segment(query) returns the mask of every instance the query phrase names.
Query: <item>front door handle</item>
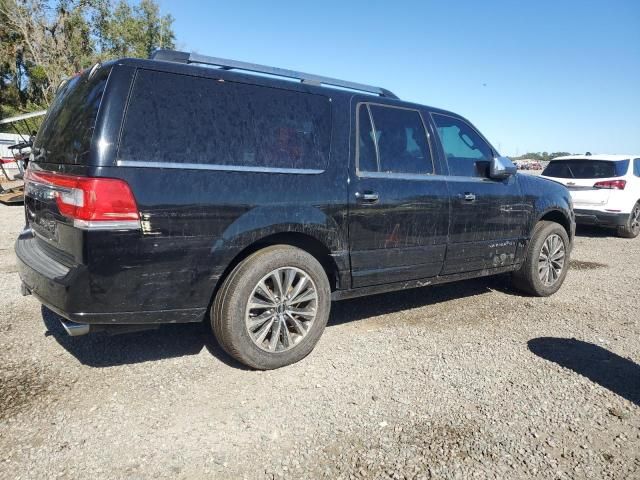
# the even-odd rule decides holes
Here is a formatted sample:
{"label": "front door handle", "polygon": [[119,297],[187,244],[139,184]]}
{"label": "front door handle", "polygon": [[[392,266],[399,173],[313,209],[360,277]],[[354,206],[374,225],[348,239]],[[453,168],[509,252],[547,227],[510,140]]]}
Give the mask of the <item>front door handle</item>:
{"label": "front door handle", "polygon": [[459,197],[460,198],[464,200],[466,202],[472,202],[476,200],[476,195],[472,193],[468,192],[467,192],[463,194],[465,195],[460,194]]}
{"label": "front door handle", "polygon": [[379,197],[378,193],[369,191],[365,191],[367,192],[356,192],[355,195],[358,200],[367,203],[374,203],[378,201]]}

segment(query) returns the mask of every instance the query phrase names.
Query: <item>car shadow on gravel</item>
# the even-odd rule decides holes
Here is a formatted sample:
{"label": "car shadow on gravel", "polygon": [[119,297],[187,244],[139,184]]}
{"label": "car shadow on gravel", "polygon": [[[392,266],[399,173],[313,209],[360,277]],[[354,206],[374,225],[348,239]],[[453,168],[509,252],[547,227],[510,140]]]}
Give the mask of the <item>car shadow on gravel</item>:
{"label": "car shadow on gravel", "polygon": [[[100,332],[78,337],[70,337],[61,325],[59,316],[47,308],[42,306],[42,318],[47,330],[46,335],[53,336],[60,345],[84,365],[99,368],[138,363],[199,354],[204,347],[216,358],[227,365],[235,368],[248,369],[224,352],[204,323],[172,324],[163,325],[159,329],[113,335],[104,332]],[[510,287],[509,277],[505,275],[457,282],[453,284],[419,288],[377,295],[369,297],[334,302],[328,326],[363,320],[372,317],[448,301],[453,299],[484,294],[496,290],[506,293],[518,294]]]}
{"label": "car shadow on gravel", "polygon": [[528,340],[528,347],[531,352],[542,358],[574,371],[579,374],[639,406],[640,406],[640,365],[633,362],[597,345],[575,339],[544,337]]}
{"label": "car shadow on gravel", "polygon": [[163,325],[159,329],[113,335],[103,331],[79,337],[71,337],[65,331],[60,322],[60,316],[43,306],[42,311],[42,318],[47,330],[46,335],[53,336],[60,345],[84,365],[100,368],[158,360],[199,354],[205,348],[216,358],[227,365],[235,368],[246,369],[243,365],[229,357],[217,343],[214,337],[203,323],[171,324]]}
{"label": "car shadow on gravel", "polygon": [[494,290],[510,295],[524,296],[512,287],[509,275],[498,275],[469,280],[460,281],[448,284],[436,285],[386,293],[335,302],[332,306],[332,310],[328,325],[339,325],[367,319],[375,316],[379,316],[445,302],[459,298],[470,297],[489,293]]}

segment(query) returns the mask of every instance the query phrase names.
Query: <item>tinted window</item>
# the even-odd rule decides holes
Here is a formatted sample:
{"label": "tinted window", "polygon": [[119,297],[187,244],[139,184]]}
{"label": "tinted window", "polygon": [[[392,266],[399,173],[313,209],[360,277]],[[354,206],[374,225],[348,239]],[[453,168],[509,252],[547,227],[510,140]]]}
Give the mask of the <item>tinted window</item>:
{"label": "tinted window", "polygon": [[626,175],[630,160],[616,161],[585,160],[576,159],[574,160],[552,160],[542,173],[543,175],[551,177],[562,178],[589,179],[617,177]]}
{"label": "tinted window", "polygon": [[91,75],[89,70],[66,81],[58,91],[34,142],[34,160],[39,162],[78,164],[85,163],[89,150],[95,122],[106,84],[111,68],[100,68]]}
{"label": "tinted window", "polygon": [[374,172],[378,171],[374,133],[371,125],[368,107],[366,104],[360,104],[358,111],[358,126],[359,130],[358,139],[358,167],[360,171],[370,172]]}
{"label": "tinted window", "polygon": [[[433,173],[433,165],[425,129],[419,111],[375,105],[361,105],[359,109],[360,121],[359,140],[361,148],[359,154],[359,170],[364,171],[377,171],[385,173],[424,174]],[[374,129],[370,129],[372,124],[366,121],[367,106],[370,110]],[[373,158],[370,151],[373,147]]]}
{"label": "tinted window", "polygon": [[119,153],[119,159],[133,161],[174,162],[256,167],[324,169],[327,163],[330,133],[330,105],[327,97],[247,84],[174,74],[140,70],[136,77],[126,117]]}
{"label": "tinted window", "polygon": [[[485,176],[487,164],[493,156],[492,149],[472,127],[461,119],[438,114],[432,114],[448,162],[450,175],[461,176]],[[485,162],[485,165],[477,162]]]}
{"label": "tinted window", "polygon": [[638,177],[640,177],[640,158],[636,158],[634,161],[634,175]]}
{"label": "tinted window", "polygon": [[433,173],[432,161],[427,143],[426,133],[419,112],[412,110],[393,108],[376,105],[370,105],[371,112],[376,134],[380,167],[380,171],[386,173],[405,173],[418,174]]}

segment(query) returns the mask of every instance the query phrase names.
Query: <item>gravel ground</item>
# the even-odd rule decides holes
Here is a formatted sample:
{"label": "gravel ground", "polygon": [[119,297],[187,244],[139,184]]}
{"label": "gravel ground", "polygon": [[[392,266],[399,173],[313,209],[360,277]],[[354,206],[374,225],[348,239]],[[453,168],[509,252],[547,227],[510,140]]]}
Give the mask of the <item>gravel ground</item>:
{"label": "gravel ground", "polygon": [[579,230],[573,257],[573,266],[560,293],[546,299],[522,297],[511,290],[507,278],[498,277],[334,303],[328,328],[313,354],[298,364],[272,372],[248,371],[226,357],[202,325],[170,325],[154,331],[112,336],[101,334],[71,339],[64,334],[55,315],[41,307],[33,297],[20,297],[12,244],[23,223],[21,207],[0,207],[0,479],[58,478],[215,479],[325,478],[329,479],[528,478],[570,479],[640,478],[640,293],[640,240],[623,240],[597,230]]}

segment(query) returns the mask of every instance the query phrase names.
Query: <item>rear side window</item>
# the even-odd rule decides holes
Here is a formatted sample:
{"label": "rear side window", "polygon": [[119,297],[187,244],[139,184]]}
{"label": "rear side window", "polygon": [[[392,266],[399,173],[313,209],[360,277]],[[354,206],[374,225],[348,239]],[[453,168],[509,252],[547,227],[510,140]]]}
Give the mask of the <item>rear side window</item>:
{"label": "rear side window", "polygon": [[570,159],[566,160],[552,160],[542,173],[542,175],[558,178],[592,179],[603,178],[619,177],[625,175],[629,166],[629,160],[615,161]]}
{"label": "rear side window", "polygon": [[358,170],[364,172],[373,172],[407,174],[433,174],[433,163],[425,129],[420,113],[414,110],[371,104],[360,104],[359,109],[359,133]]}
{"label": "rear side window", "polygon": [[360,104],[358,111],[358,131],[359,129],[358,139],[359,143],[358,148],[359,170],[367,172],[377,172],[378,170],[375,133],[371,124],[369,111],[367,104]]}
{"label": "rear side window", "polygon": [[[457,176],[486,176],[486,162],[490,162],[493,155],[491,147],[482,138],[477,131],[463,120],[453,117],[436,113],[432,114],[448,163],[450,175]],[[481,162],[485,162],[484,167]]]}
{"label": "rear side window", "polygon": [[34,161],[39,162],[71,164],[84,164],[88,155],[96,119],[104,91],[111,68],[99,68],[95,70],[88,70],[83,73],[68,80],[60,87],[39,131],[34,142]]}
{"label": "rear side window", "polygon": [[634,175],[638,177],[640,177],[640,158],[636,158],[635,160],[634,158]]}
{"label": "rear side window", "polygon": [[330,137],[330,105],[327,97],[260,86],[154,71],[138,70],[128,107],[119,152],[119,160],[268,168],[307,169],[324,169],[327,165]]}

